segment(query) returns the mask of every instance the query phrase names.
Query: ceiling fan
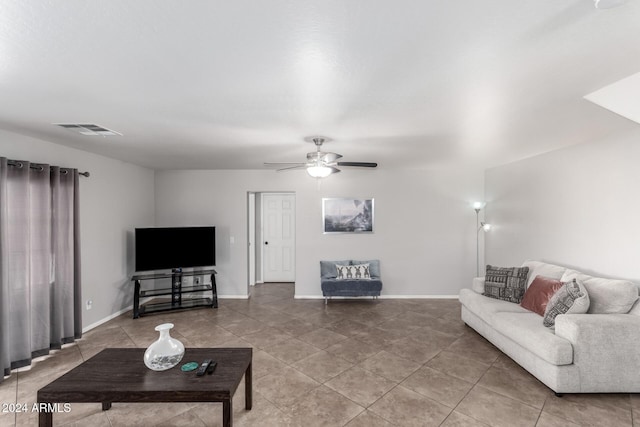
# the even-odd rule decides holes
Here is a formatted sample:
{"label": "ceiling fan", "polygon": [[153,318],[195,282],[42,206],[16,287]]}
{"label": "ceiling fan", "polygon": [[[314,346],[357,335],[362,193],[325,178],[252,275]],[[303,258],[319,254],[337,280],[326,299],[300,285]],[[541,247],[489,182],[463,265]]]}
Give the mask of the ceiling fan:
{"label": "ceiling fan", "polygon": [[323,152],[321,149],[323,143],[330,140],[323,137],[314,137],[308,142],[313,142],[316,146],[316,152],[307,153],[307,162],[278,162],[274,163],[264,162],[265,166],[273,166],[278,167],[277,171],[284,171],[302,169],[306,169],[309,175],[316,178],[323,178],[341,171],[336,167],[362,167],[373,168],[377,167],[377,163],[371,162],[341,162],[337,160],[344,156],[331,152]]}

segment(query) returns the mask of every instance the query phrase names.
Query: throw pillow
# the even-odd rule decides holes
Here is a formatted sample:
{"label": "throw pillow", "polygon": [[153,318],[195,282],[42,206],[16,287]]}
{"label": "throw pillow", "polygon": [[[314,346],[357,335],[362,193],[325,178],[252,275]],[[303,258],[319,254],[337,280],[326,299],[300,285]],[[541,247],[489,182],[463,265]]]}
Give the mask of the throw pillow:
{"label": "throw pillow", "polygon": [[525,290],[529,268],[527,267],[514,267],[506,268],[487,265],[485,277],[485,289],[483,295],[493,298],[519,304],[523,297]]}
{"label": "throw pillow", "polygon": [[346,265],[337,265],[335,266],[337,271],[336,278],[338,280],[343,280],[347,278],[347,276],[351,274],[349,270],[350,266]]}
{"label": "throw pillow", "polygon": [[557,291],[549,301],[546,308],[543,321],[543,325],[548,327],[555,325],[555,319],[558,314],[576,314],[587,313],[589,306],[589,296],[583,284],[575,279],[572,279],[571,281],[564,283],[562,287]]}
{"label": "throw pillow", "polygon": [[336,279],[337,273],[336,265],[349,265],[352,263],[348,260],[330,261],[320,261],[321,279]]}
{"label": "throw pillow", "polygon": [[354,274],[354,278],[357,279],[371,279],[370,271],[370,267],[369,264],[358,264],[356,265],[352,265],[351,267],[355,270]]}
{"label": "throw pillow", "polygon": [[548,302],[552,297],[563,285],[563,284],[560,280],[538,275],[532,282],[525,292],[522,301],[520,305],[524,308],[540,315],[540,316],[544,316]]}
{"label": "throw pillow", "polygon": [[355,265],[349,265],[345,266],[341,265],[336,265],[337,272],[336,279],[341,280],[356,280],[369,279],[371,278],[369,264],[359,264]]}

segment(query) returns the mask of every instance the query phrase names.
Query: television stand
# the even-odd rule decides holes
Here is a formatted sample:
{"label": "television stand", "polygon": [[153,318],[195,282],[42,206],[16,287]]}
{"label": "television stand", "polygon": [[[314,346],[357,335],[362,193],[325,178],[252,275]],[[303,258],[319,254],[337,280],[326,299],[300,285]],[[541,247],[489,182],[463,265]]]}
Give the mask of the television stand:
{"label": "television stand", "polygon": [[[133,315],[134,319],[146,314],[157,312],[176,310],[181,310],[199,307],[207,307],[218,308],[217,289],[215,278],[216,272],[213,268],[190,271],[182,271],[176,268],[170,272],[141,274],[134,274],[131,279],[134,283],[134,292]],[[142,290],[142,282],[146,280],[154,280],[157,279],[171,279],[171,288],[152,289]],[[188,286],[183,286],[183,279],[186,277],[205,276],[210,274],[210,283],[202,284],[195,284]],[[166,297],[170,297],[168,301],[164,300],[159,302],[152,301],[144,304],[140,304],[140,298],[151,297]],[[197,292],[201,292],[206,295],[196,298],[183,298],[183,295]],[[211,296],[205,296],[210,292]]]}

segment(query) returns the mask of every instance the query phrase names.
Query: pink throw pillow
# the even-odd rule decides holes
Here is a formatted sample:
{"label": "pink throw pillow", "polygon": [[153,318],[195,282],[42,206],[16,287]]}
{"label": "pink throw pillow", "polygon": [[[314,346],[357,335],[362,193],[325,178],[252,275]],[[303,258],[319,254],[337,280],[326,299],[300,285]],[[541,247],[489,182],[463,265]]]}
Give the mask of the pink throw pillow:
{"label": "pink throw pillow", "polygon": [[544,316],[547,305],[552,296],[564,285],[560,280],[538,275],[536,276],[531,284],[526,291],[520,305],[524,308],[534,312],[542,316]]}

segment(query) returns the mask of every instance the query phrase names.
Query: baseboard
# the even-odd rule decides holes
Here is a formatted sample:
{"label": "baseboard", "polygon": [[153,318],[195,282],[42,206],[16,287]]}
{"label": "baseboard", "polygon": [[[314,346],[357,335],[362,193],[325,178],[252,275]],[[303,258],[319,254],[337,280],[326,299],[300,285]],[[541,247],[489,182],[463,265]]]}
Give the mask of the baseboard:
{"label": "baseboard", "polygon": [[383,299],[458,299],[458,295],[382,295],[378,298]]}
{"label": "baseboard", "polygon": [[[83,328],[83,333],[86,332],[123,314],[130,310],[133,311],[133,304],[132,304],[106,317]],[[141,298],[139,303],[142,304],[146,303],[154,299],[154,297]]]}
{"label": "baseboard", "polygon": [[[112,314],[89,325],[83,328],[81,332],[85,333],[113,319],[129,311],[133,310],[133,305],[130,305]],[[218,299],[249,299],[248,295],[218,295]],[[149,298],[141,300],[140,304],[147,302],[154,298]]]}
{"label": "baseboard", "polygon": [[[458,295],[380,295],[377,299],[458,299]],[[325,297],[321,295],[295,295],[293,299],[324,299]],[[332,299],[340,299],[363,298],[372,298],[371,296],[353,297],[333,296]]]}
{"label": "baseboard", "polygon": [[128,311],[132,310],[133,309],[133,305],[124,308],[115,313],[112,314],[83,328],[82,332],[85,333],[121,315]]}

